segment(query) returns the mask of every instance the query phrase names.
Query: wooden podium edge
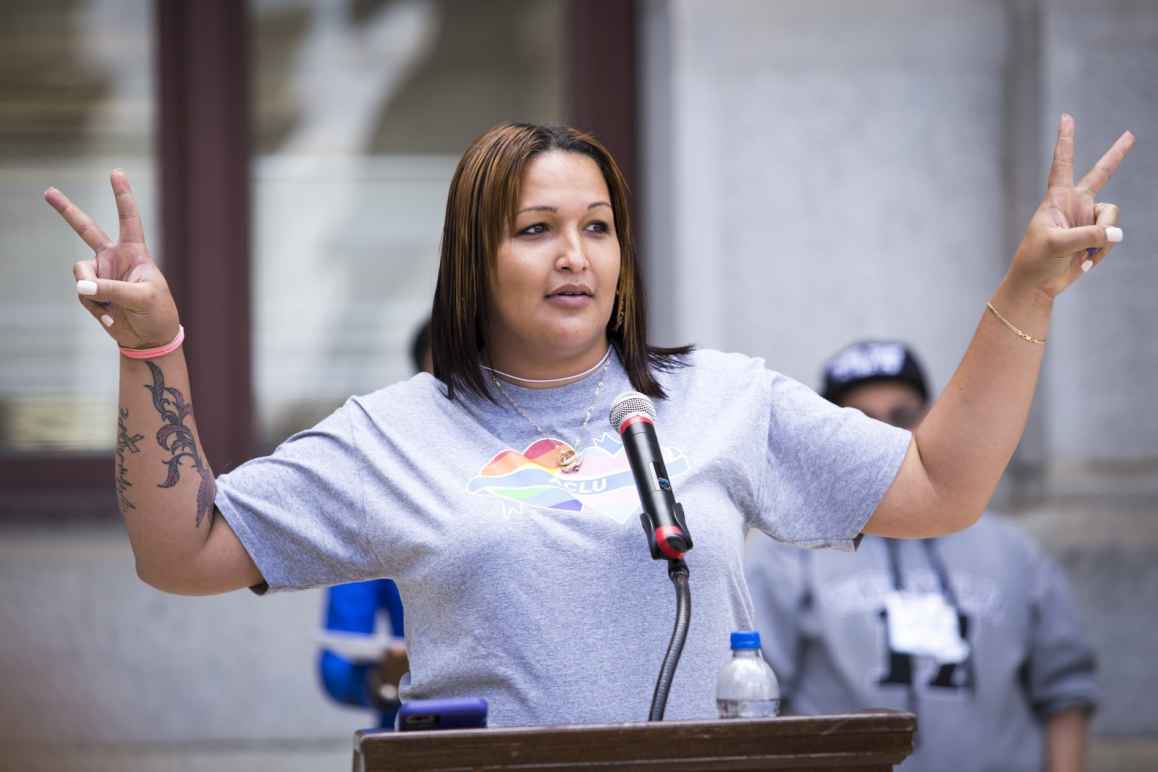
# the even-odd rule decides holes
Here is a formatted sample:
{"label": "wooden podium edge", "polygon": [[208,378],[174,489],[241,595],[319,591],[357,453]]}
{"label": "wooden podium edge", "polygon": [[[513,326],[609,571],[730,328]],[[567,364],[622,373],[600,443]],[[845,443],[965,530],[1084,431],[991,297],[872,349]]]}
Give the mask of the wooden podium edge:
{"label": "wooden podium edge", "polygon": [[811,717],[797,716],[772,719],[550,726],[395,733],[381,730],[361,730],[355,733],[354,769],[491,770],[643,770],[668,770],[675,772],[698,770],[795,769],[889,769],[912,753],[912,738],[917,719],[910,713],[891,711],[869,712]]}

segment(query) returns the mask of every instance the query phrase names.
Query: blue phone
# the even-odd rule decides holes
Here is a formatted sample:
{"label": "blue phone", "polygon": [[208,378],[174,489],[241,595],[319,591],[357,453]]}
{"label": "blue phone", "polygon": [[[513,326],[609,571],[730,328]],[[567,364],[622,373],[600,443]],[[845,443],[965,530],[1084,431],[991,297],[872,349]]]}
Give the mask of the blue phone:
{"label": "blue phone", "polygon": [[412,700],[402,703],[396,717],[396,727],[398,731],[423,731],[449,729],[486,728],[488,704],[484,698],[448,698],[446,699]]}

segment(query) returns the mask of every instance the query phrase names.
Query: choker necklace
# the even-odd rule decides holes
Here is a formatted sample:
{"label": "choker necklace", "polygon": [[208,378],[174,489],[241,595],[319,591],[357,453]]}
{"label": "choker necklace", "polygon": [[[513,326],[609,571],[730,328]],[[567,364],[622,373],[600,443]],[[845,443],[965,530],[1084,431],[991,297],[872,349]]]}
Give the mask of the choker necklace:
{"label": "choker necklace", "polygon": [[[570,448],[560,451],[557,460],[558,465],[564,473],[572,474],[580,470],[582,460],[580,453],[580,443],[569,442]],[[580,435],[585,432],[603,389],[609,364],[610,349],[601,362],[602,373],[596,387],[592,402],[585,412],[584,419],[580,427]],[[542,437],[547,438],[550,434],[545,430],[525,412],[518,405],[506,391],[497,375],[498,371],[488,368],[492,373],[492,378],[496,387],[515,411],[519,413],[527,422],[531,424]],[[582,375],[588,374],[596,368],[593,368]]]}
{"label": "choker necklace", "polygon": [[575,374],[553,379],[535,379],[525,378],[511,374],[489,367],[485,365],[481,365],[482,369],[486,370],[497,376],[501,376],[507,380],[533,384],[558,384],[569,381],[577,380],[586,376],[594,372],[601,367],[605,365],[613,348],[609,345],[605,355],[592,367],[582,372]]}

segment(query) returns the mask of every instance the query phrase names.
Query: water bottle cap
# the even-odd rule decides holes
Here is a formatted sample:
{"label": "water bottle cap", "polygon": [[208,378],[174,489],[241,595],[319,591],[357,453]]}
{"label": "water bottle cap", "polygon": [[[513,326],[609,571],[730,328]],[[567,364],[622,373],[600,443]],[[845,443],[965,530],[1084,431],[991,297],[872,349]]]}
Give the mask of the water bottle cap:
{"label": "water bottle cap", "polygon": [[735,631],[731,633],[731,647],[733,650],[744,649],[759,649],[761,645],[760,635],[758,631]]}

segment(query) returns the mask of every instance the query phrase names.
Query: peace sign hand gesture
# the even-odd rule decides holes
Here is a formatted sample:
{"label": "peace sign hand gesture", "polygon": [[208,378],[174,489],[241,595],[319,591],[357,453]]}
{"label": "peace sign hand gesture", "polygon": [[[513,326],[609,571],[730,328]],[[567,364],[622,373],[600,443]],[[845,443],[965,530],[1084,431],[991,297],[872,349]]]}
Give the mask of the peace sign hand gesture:
{"label": "peace sign hand gesture", "polygon": [[55,208],[83,241],[95,251],[94,259],[78,262],[73,266],[79,301],[92,316],[101,321],[109,335],[125,348],[152,348],[167,344],[176,337],[179,325],[177,310],[167,284],[147,248],[135,200],[125,174],[117,169],[110,176],[119,218],[119,240],[115,244],[92,219],[55,188],[49,188],[44,195],[47,202]]}
{"label": "peace sign hand gesture", "polygon": [[1114,243],[1122,241],[1123,231],[1117,227],[1119,210],[1115,204],[1095,202],[1095,195],[1106,185],[1134,144],[1134,136],[1128,131],[1124,132],[1088,173],[1075,186],[1073,176],[1075,124],[1072,116],[1063,113],[1059,123],[1058,134],[1045,197],[1032,217],[1013,261],[1011,273],[1021,285],[1041,290],[1051,298],[1055,297],[1106,256]]}

